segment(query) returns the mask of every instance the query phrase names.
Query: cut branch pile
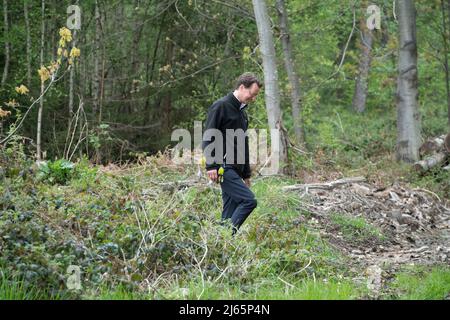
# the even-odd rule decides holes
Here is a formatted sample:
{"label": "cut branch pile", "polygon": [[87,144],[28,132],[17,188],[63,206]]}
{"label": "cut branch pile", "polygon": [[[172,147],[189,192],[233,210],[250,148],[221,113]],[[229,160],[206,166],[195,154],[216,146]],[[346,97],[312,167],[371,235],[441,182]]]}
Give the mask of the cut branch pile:
{"label": "cut branch pile", "polygon": [[[330,238],[330,242],[337,244],[339,248],[351,254],[364,256],[373,255],[380,258],[386,255],[397,255],[403,252],[409,257],[413,254],[420,254],[422,261],[436,261],[447,264],[450,260],[450,209],[447,203],[441,200],[437,195],[430,191],[418,188],[410,190],[404,187],[395,184],[389,187],[378,188],[368,183],[361,182],[361,177],[336,180],[340,182],[349,181],[355,182],[337,184],[334,182],[319,184],[288,186],[283,191],[296,191],[301,193],[302,205],[306,211],[312,214],[317,221],[323,235]],[[383,243],[376,242],[362,245],[348,241],[343,241],[340,236],[336,234],[335,230],[329,228],[332,215],[344,215],[350,218],[363,218],[379,229],[387,238]],[[308,219],[302,215],[303,223]]]}

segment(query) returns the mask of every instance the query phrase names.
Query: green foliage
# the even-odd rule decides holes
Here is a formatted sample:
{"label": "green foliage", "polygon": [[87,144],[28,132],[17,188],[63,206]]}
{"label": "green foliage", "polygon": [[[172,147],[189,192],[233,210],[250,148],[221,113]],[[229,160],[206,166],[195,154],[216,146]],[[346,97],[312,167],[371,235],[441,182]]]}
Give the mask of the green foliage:
{"label": "green foliage", "polygon": [[450,196],[450,172],[442,169],[438,167],[437,168],[433,168],[424,174],[421,174],[414,171],[409,171],[406,176],[408,180],[413,186],[423,188],[432,191],[444,199],[448,199]]}
{"label": "green foliage", "polygon": [[375,227],[369,224],[364,218],[358,217],[357,218],[345,216],[345,215],[335,213],[331,215],[331,221],[337,225],[338,229],[349,242],[357,244],[363,243],[369,241],[373,241],[378,242],[384,239],[384,237],[380,231]]}
{"label": "green foliage", "polygon": [[439,266],[431,269],[422,267],[417,267],[411,270],[404,271],[396,276],[393,286],[398,291],[398,298],[404,300],[439,300],[448,299],[450,295],[450,269],[446,266]]}
{"label": "green foliage", "polygon": [[[13,277],[6,275],[2,272],[0,272],[0,300],[39,300],[48,299],[48,295],[42,291],[33,287],[27,286],[25,282],[21,279],[17,277]],[[54,296],[53,299],[57,299]]]}
{"label": "green foliage", "polygon": [[97,168],[91,168],[88,160],[85,158],[76,164],[64,159],[53,161],[44,162],[39,165],[36,177],[38,181],[47,182],[51,184],[67,185],[72,179],[74,185],[77,185],[80,189],[85,190],[93,183],[94,183],[97,172]]}
{"label": "green foliage", "polygon": [[[240,233],[239,238],[232,238],[229,228],[216,224],[221,212],[220,191],[211,187],[182,189],[175,192],[155,187],[159,184],[175,183],[180,175],[161,164],[163,160],[150,160],[144,172],[137,167],[125,173],[112,175],[97,172],[85,161],[65,167],[63,160],[52,162],[49,168],[55,168],[52,177],[61,177],[60,171],[67,167],[71,168],[68,174],[57,180],[36,180],[31,176],[24,180],[7,181],[8,195],[2,198],[3,211],[0,215],[0,245],[7,272],[13,272],[23,279],[25,285],[57,294],[88,298],[95,297],[117,299],[141,298],[145,296],[138,288],[149,275],[166,273],[178,276],[181,281],[188,281],[198,275],[198,262],[208,249],[201,265],[206,281],[217,281],[217,289],[224,285],[230,288],[240,284],[243,288],[236,296],[246,295],[247,289],[270,278],[279,276],[295,283],[312,277],[323,278],[342,270],[344,262],[340,254],[329,247],[326,241],[311,233],[297,222],[292,223],[302,212],[298,210],[299,203],[294,195],[281,192],[281,186],[292,183],[292,179],[276,178],[254,183],[254,188],[261,203]],[[83,292],[69,292],[65,285],[66,271],[69,265],[79,265],[83,274]],[[151,293],[154,297],[165,298],[157,292],[171,289],[166,287]],[[197,171],[194,165],[185,173],[192,176]],[[99,293],[95,288],[100,283],[103,291]],[[145,196],[140,196],[143,190],[149,190]],[[80,188],[84,180],[88,187]],[[253,292],[259,296],[268,294]],[[67,183],[61,185],[55,181]],[[297,275],[290,275],[301,270]]]}
{"label": "green foliage", "polygon": [[66,184],[71,178],[73,174],[73,170],[75,166],[73,163],[64,159],[58,159],[60,160],[45,162],[39,166],[37,178],[40,180],[47,181],[52,184]]}
{"label": "green foliage", "polygon": [[293,282],[289,282],[279,277],[265,279],[252,285],[239,284],[235,285],[230,285],[226,283],[218,284],[208,281],[203,284],[201,279],[196,278],[186,283],[181,283],[170,286],[162,291],[160,295],[170,299],[199,299],[214,300],[218,299],[223,300],[246,300],[250,299],[255,300],[346,300],[353,299],[359,294],[360,289],[354,286],[351,282],[334,280],[315,282],[312,280],[306,280]]}

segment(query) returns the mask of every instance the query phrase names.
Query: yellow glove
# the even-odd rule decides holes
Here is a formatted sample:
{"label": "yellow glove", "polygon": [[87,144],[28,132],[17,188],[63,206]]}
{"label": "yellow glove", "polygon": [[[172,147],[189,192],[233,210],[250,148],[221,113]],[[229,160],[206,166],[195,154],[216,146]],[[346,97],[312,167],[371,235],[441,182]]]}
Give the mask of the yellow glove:
{"label": "yellow glove", "polygon": [[222,167],[221,166],[218,170],[219,180],[220,183],[224,182],[223,181],[224,168]]}

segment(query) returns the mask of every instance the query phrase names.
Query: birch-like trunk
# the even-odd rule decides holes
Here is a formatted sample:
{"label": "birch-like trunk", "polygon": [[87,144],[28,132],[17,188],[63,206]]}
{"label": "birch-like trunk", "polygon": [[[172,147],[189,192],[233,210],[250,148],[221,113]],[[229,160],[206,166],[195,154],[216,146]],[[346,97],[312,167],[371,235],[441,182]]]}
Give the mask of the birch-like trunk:
{"label": "birch-like trunk", "polygon": [[32,54],[31,49],[32,51],[31,42],[31,34],[29,16],[28,5],[27,1],[24,1],[24,14],[26,29],[26,42],[27,62],[27,85],[29,89],[31,85],[32,69],[31,67],[32,63]]}
{"label": "birch-like trunk", "polygon": [[278,74],[276,64],[276,59],[275,48],[271,26],[266,4],[264,0],[253,0],[253,6],[259,37],[260,47],[263,63],[265,88],[264,88],[266,108],[268,116],[268,122],[270,130],[277,129],[280,134],[280,141],[272,141],[272,159],[278,156],[281,165],[278,167],[276,174],[283,172],[283,165],[287,164],[287,139],[282,122],[282,116],[280,106],[280,97],[278,81]]}
{"label": "birch-like trunk", "polygon": [[358,72],[355,83],[355,90],[353,98],[353,109],[358,112],[361,113],[365,111],[368,91],[368,79],[370,68],[372,56],[371,55],[373,40],[373,36],[371,31],[367,27],[365,17],[363,16],[360,22],[361,38],[359,46],[360,46],[360,58]]}
{"label": "birch-like trunk", "polygon": [[277,0],[276,4],[279,17],[281,36],[281,40],[283,51],[283,55],[285,67],[288,76],[292,108],[293,123],[296,141],[300,146],[304,146],[304,134],[305,136],[301,112],[301,95],[299,78],[295,70],[295,66],[291,41],[290,38],[290,33],[288,21],[288,16],[284,0]]}
{"label": "birch-like trunk", "polygon": [[95,33],[94,48],[95,48],[93,53],[94,57],[94,65],[93,88],[93,109],[94,117],[96,120],[99,115],[100,95],[100,43],[101,27],[101,23],[100,19],[101,19],[99,7],[98,0],[95,0],[95,28],[96,32]]}
{"label": "birch-like trunk", "polygon": [[420,134],[420,116],[418,108],[418,78],[417,59],[416,24],[416,12],[415,5],[413,0],[397,1],[398,9],[399,31],[399,58],[398,67],[399,73],[397,87],[397,151],[396,149],[397,160],[410,163],[419,160]]}
{"label": "birch-like trunk", "polygon": [[[45,86],[44,87],[44,82],[41,81],[41,93],[40,91],[41,97],[38,111],[37,130],[37,159],[38,161],[42,160],[41,143],[42,116],[43,112],[44,103],[44,99],[43,95]],[[44,57],[45,35],[45,0],[41,0],[41,12],[42,16],[41,25],[41,38],[40,59],[40,66],[44,66]]]}
{"label": "birch-like trunk", "polygon": [[8,4],[7,0],[3,0],[4,25],[4,29],[5,49],[5,62],[1,83],[2,88],[5,84],[8,76],[10,61],[10,43],[8,39],[9,34],[8,15]]}
{"label": "birch-like trunk", "polygon": [[450,87],[449,64],[448,57],[449,51],[448,40],[447,38],[450,32],[450,25],[449,27],[450,19],[450,0],[448,4],[449,8],[449,15],[448,20],[446,16],[445,5],[444,0],[441,0],[442,22],[442,29],[443,27],[442,35],[444,47],[444,61],[445,77],[446,85],[447,101],[448,123],[450,127]]}

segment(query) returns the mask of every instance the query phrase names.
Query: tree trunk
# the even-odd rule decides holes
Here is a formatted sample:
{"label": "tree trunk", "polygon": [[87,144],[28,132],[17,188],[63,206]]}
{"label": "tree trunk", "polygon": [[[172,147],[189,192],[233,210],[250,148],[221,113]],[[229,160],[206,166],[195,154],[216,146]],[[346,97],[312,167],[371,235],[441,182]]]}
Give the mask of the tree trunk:
{"label": "tree trunk", "polygon": [[[94,116],[95,122],[99,125],[102,120],[102,103],[103,71],[104,67],[100,71],[100,63],[104,66],[103,62],[102,37],[102,19],[100,9],[99,1],[95,0],[95,35],[94,68],[94,86],[93,90],[94,98]],[[95,154],[95,163],[99,165],[102,161],[102,152],[101,147],[97,147]],[[96,130],[99,130],[98,125]]]}
{"label": "tree trunk", "polygon": [[[443,29],[442,33],[444,49],[444,61],[445,77],[446,85],[447,101],[448,123],[449,127],[450,125],[450,88],[449,65],[448,58],[449,50],[448,41],[447,37],[450,32],[450,27],[448,26],[449,22],[446,21],[446,16],[445,5],[444,0],[441,0],[442,21],[442,25]],[[449,8],[450,6],[450,0],[449,0],[449,4],[448,2]],[[449,20],[450,20],[450,15],[448,16]],[[450,8],[449,9],[449,15],[450,13]]]}
{"label": "tree trunk", "polygon": [[361,38],[359,46],[360,46],[360,58],[358,71],[358,75],[355,82],[355,90],[353,98],[353,109],[358,112],[361,113],[365,111],[367,98],[368,88],[368,77],[372,58],[371,55],[373,40],[373,36],[372,31],[367,28],[365,17],[363,16],[360,22]]}
{"label": "tree trunk", "polygon": [[5,62],[1,84],[2,88],[5,84],[8,76],[10,61],[10,43],[8,39],[9,35],[8,14],[8,4],[7,0],[3,0],[4,25],[4,29],[5,49]]}
{"label": "tree trunk", "polygon": [[281,33],[281,40],[284,56],[284,62],[289,81],[292,107],[293,123],[296,141],[300,146],[305,146],[304,139],[304,134],[305,136],[301,112],[301,95],[299,78],[295,70],[296,70],[295,66],[290,38],[290,32],[288,22],[288,16],[284,0],[277,0],[276,3],[279,18]]}
{"label": "tree trunk", "polygon": [[[163,92],[161,100],[162,113],[161,118],[162,116],[162,128],[163,132],[170,135],[171,129],[171,120],[172,98],[172,90],[169,88]],[[165,52],[166,53],[165,58],[165,65],[173,65],[173,60],[175,53],[175,49],[174,45],[172,41],[168,41],[166,45]]]}
{"label": "tree trunk", "polygon": [[282,165],[287,163],[287,141],[282,122],[282,116],[280,106],[280,98],[278,82],[278,74],[276,66],[276,57],[272,31],[270,26],[270,22],[265,1],[263,0],[252,0],[255,17],[259,36],[261,53],[263,62],[264,76],[266,109],[267,109],[269,129],[274,130],[278,130],[280,137],[279,141],[272,141],[272,168],[275,160],[279,159],[281,166],[276,165],[271,173],[277,174],[284,171]]}
{"label": "tree trunk", "polygon": [[31,68],[32,62],[31,41],[31,36],[30,23],[29,18],[28,5],[27,1],[24,1],[24,13],[26,29],[26,41],[27,61],[27,85],[29,89],[31,86],[32,69]]}
{"label": "tree trunk", "polygon": [[94,66],[93,89],[93,113],[94,119],[97,119],[99,110],[100,98],[100,50],[101,23],[101,19],[99,7],[98,0],[95,0],[95,27],[96,33],[95,31],[94,50],[93,54],[94,56]]}
{"label": "tree trunk", "polygon": [[[147,76],[146,80],[147,84],[145,110],[145,116],[143,120],[143,125],[146,125],[151,120],[150,118],[151,112],[150,107],[151,87],[149,84],[153,81],[155,65],[156,65],[157,56],[160,44],[160,41],[167,11],[165,11],[162,16],[161,21],[158,32],[152,56],[151,67],[149,62],[147,62]],[[148,53],[147,58],[149,59],[150,55],[150,51],[148,47]],[[149,43],[147,40],[147,46]]]}
{"label": "tree trunk", "polygon": [[[60,4],[60,0],[55,0],[51,1],[51,8],[50,12],[51,18],[50,22],[51,26],[48,31],[50,33],[51,41],[47,41],[47,45],[49,46],[49,50],[51,58],[51,61],[56,61],[56,52],[55,48],[57,47],[57,37],[59,28],[57,27],[58,7]],[[50,4],[49,7],[50,9]]]}
{"label": "tree trunk", "polygon": [[[37,130],[37,159],[38,161],[42,160],[41,143],[41,134],[42,122],[42,118],[44,103],[44,99],[43,95],[45,86],[43,81],[41,81],[41,97],[38,111]],[[40,66],[44,66],[44,57],[45,35],[45,0],[41,0],[41,10],[42,18],[41,25],[41,38],[40,59]]]}
{"label": "tree trunk", "polygon": [[398,67],[399,73],[397,87],[397,126],[398,132],[397,139],[397,160],[411,163],[417,161],[419,157],[420,135],[420,116],[418,108],[418,81],[417,58],[416,31],[416,10],[413,0],[398,1],[399,39],[399,58]]}

